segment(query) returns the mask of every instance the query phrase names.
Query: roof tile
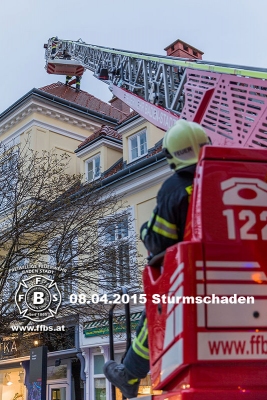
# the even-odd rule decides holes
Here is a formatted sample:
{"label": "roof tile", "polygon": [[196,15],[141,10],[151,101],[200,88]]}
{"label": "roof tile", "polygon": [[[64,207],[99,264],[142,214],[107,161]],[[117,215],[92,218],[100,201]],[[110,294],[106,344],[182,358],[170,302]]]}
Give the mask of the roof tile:
{"label": "roof tile", "polygon": [[121,111],[88,93],[85,91],[81,90],[78,92],[76,92],[75,88],[66,85],[61,82],[58,82],[39,88],[43,91],[79,105],[85,107],[89,109],[106,115],[118,120],[119,121],[123,119],[127,116],[127,113]]}
{"label": "roof tile", "polygon": [[78,148],[80,148],[91,142],[95,139],[101,137],[107,136],[113,138],[121,140],[122,138],[121,134],[120,134],[116,131],[110,127],[105,125],[102,125],[100,129],[99,129],[87,138],[80,144],[79,144]]}
{"label": "roof tile", "polygon": [[125,122],[133,117],[137,115],[139,115],[136,111],[132,110],[134,111],[130,112],[131,113],[127,115],[122,117],[122,118],[119,122],[119,124],[121,124]]}

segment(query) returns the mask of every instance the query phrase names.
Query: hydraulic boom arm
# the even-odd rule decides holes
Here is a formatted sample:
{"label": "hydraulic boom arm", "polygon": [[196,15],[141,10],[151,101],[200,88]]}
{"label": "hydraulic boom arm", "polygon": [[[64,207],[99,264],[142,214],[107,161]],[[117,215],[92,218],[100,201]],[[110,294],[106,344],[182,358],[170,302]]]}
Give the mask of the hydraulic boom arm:
{"label": "hydraulic boom arm", "polygon": [[68,54],[70,63],[75,60],[80,66],[93,72],[94,76],[108,84],[114,95],[121,99],[145,118],[161,129],[166,130],[175,123],[176,119],[183,118],[200,123],[206,129],[214,144],[244,147],[267,147],[267,131],[264,126],[267,114],[267,69],[241,66],[226,64],[141,53],[87,44],[80,39],[78,41],[58,40],[57,45],[57,53],[51,58],[52,42],[51,38],[46,45],[46,68],[48,73],[64,73],[50,67],[68,62],[63,58],[63,54]]}

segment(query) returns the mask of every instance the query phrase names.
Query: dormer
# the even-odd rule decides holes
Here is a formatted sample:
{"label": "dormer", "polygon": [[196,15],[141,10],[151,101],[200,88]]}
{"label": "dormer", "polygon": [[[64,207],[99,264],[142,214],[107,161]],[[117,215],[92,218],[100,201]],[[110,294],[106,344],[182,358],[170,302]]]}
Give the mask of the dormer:
{"label": "dormer", "polygon": [[88,182],[100,178],[101,174],[106,171],[118,161],[122,156],[122,142],[121,135],[116,131],[110,127],[103,124],[100,129],[90,136],[80,144],[75,152],[80,161],[80,170],[84,175],[84,180]]}
{"label": "dormer", "polygon": [[164,132],[153,125],[138,114],[134,111],[121,122],[116,129],[119,135],[120,134],[122,138],[123,150],[123,159],[124,163],[129,164],[133,162],[136,162],[146,156],[151,148],[153,148],[157,142],[163,138]]}

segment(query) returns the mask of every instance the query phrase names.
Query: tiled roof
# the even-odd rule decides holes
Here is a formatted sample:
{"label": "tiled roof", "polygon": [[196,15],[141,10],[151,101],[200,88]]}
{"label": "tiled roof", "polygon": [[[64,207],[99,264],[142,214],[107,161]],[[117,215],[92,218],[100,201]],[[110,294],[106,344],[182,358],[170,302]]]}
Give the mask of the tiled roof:
{"label": "tiled roof", "polygon": [[78,148],[80,148],[91,142],[95,139],[99,137],[103,137],[107,136],[113,138],[121,140],[122,138],[121,134],[120,134],[116,131],[110,127],[105,125],[102,125],[100,129],[99,129],[94,133],[87,138],[80,144],[79,144]]}
{"label": "tiled roof", "polygon": [[118,120],[119,121],[123,119],[127,116],[127,113],[121,111],[88,93],[86,91],[80,90],[78,93],[72,86],[67,86],[61,82],[57,82],[44,87],[40,88],[40,90],[56,96],[79,105],[87,108],[90,110],[98,112],[106,115]]}
{"label": "tiled roof", "polygon": [[122,117],[122,118],[119,122],[119,124],[121,124],[125,122],[133,117],[137,115],[139,115],[136,111],[132,111],[131,113],[127,115]]}
{"label": "tiled roof", "polygon": [[122,158],[120,159],[114,164],[108,170],[104,172],[104,178],[110,177],[111,176],[122,170],[127,167],[129,167],[140,162],[145,159],[151,158],[153,156],[162,152],[162,138],[160,141],[156,143],[154,147],[148,150],[148,152],[145,156],[134,161],[130,163],[126,164],[126,163],[125,161],[124,163]]}
{"label": "tiled roof", "polygon": [[118,172],[122,170],[125,163],[123,162],[123,158],[121,158],[106,171],[104,172],[103,177],[106,178],[113,175]]}
{"label": "tiled roof", "polygon": [[147,158],[152,156],[156,154],[161,152],[162,150],[163,139],[160,139],[155,145],[155,146],[148,151]]}

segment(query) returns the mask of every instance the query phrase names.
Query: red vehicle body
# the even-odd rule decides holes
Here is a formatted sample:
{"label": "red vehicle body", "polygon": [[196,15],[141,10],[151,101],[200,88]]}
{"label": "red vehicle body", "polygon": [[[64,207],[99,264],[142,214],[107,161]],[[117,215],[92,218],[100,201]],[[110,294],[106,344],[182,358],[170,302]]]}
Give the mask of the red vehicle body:
{"label": "red vehicle body", "polygon": [[[203,150],[197,167],[187,224],[186,240],[166,250],[162,272],[158,266],[147,266],[144,272],[144,285],[147,298],[147,313],[151,362],[151,374],[154,388],[163,390],[165,394],[153,397],[158,400],[168,399],[191,400],[251,399],[262,400],[267,398],[267,261],[266,257],[267,231],[267,150],[212,147],[207,146]],[[228,304],[188,304],[188,301],[171,304],[163,296],[185,296],[197,298],[224,297],[233,302]],[[241,304],[234,300],[252,296],[255,304]],[[160,295],[153,301],[153,294]]]}

